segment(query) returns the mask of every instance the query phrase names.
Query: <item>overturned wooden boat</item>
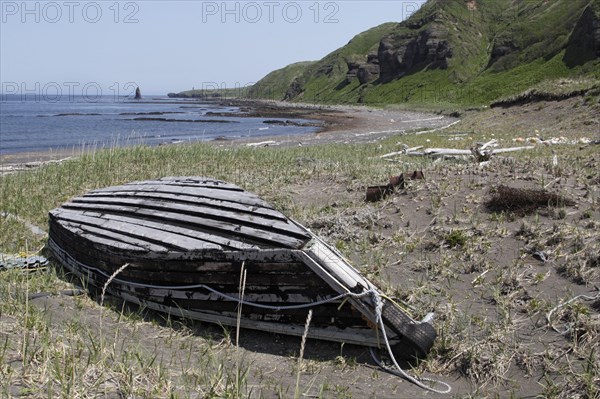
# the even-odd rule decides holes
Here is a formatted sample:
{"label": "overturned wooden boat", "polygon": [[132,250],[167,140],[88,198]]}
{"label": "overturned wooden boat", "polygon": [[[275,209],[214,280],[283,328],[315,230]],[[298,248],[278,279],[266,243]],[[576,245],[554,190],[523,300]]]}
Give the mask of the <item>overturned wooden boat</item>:
{"label": "overturned wooden boat", "polygon": [[[50,212],[48,248],[61,265],[84,281],[91,288],[102,289],[110,278],[106,291],[123,299],[157,311],[198,320],[232,326],[238,324],[238,309],[241,305],[240,327],[293,335],[302,335],[308,309],[313,308],[309,337],[376,347],[382,344],[382,329],[394,355],[405,357],[424,357],[434,343],[435,331],[429,322],[417,322],[356,271],[341,254],[307,229],[288,218],[257,196],[229,183],[204,177],[169,177],[153,181],[143,181],[91,191],[66,203]],[[245,288],[240,290],[242,269],[246,274]]]}

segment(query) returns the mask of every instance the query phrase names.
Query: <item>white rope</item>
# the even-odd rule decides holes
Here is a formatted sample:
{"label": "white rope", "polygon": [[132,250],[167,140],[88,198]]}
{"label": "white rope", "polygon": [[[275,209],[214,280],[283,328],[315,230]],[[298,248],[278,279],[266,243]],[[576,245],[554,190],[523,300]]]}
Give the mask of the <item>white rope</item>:
{"label": "white rope", "polygon": [[[374,360],[381,368],[414,384],[423,389],[436,393],[445,394],[451,392],[451,386],[443,381],[422,377],[411,376],[401,368],[396,360],[390,345],[382,315],[383,303],[380,294],[373,288],[366,290],[361,293],[356,293],[348,292],[323,300],[305,304],[282,306],[265,305],[258,303],[247,301],[239,297],[223,293],[203,284],[174,286],[167,286],[147,284],[132,282],[116,278],[115,276],[129,264],[126,264],[110,276],[102,270],[88,266],[76,260],[69,254],[57,245],[56,243],[52,242],[62,253],[71,259],[75,263],[89,270],[93,270],[109,279],[104,287],[104,290],[111,281],[115,281],[135,287],[174,290],[204,289],[225,299],[241,303],[242,305],[278,311],[295,309],[310,308],[337,301],[341,299],[350,297],[357,299],[367,296],[372,296],[375,307],[376,322],[381,330],[386,348],[389,356],[397,370],[391,369],[378,360],[371,349],[371,354]],[[429,382],[442,385],[447,388],[439,390],[425,384],[424,382]],[[426,319],[431,319],[431,315],[427,314]]]}
{"label": "white rope", "polygon": [[247,301],[237,296],[229,295],[216,290],[206,285],[202,284],[170,286],[147,284],[134,282],[116,278],[116,275],[126,267],[122,267],[111,275],[100,269],[89,266],[78,261],[53,242],[50,244],[58,249],[74,263],[88,270],[93,271],[109,279],[103,288],[103,292],[107,288],[108,284],[113,281],[134,287],[170,290],[185,290],[204,289],[221,297],[224,299],[241,303],[242,305],[278,311],[287,310],[301,309],[314,307],[333,302],[349,297],[357,299],[374,294],[379,295],[373,288],[360,293],[347,292],[336,296],[318,301],[305,304],[281,306],[268,305]]}
{"label": "white rope", "polygon": [[[203,289],[215,294],[227,300],[238,302],[245,306],[247,306],[278,311],[310,308],[337,301],[344,298],[351,297],[357,299],[373,294],[376,294],[376,291],[372,289],[365,291],[359,294],[348,292],[332,297],[318,301],[305,304],[281,306],[269,305],[265,305],[258,303],[245,300],[237,296],[225,294],[206,285],[202,284],[178,286],[167,286],[147,284],[132,282],[125,280],[114,278],[112,280],[131,286],[143,288],[149,288],[171,290],[182,290]],[[109,276],[100,270],[97,270],[102,274],[108,277]]]}
{"label": "white rope", "polygon": [[[393,363],[396,368],[396,370],[391,369],[385,365],[376,358],[372,348],[370,349],[373,359],[378,365],[378,366],[395,375],[405,379],[421,388],[435,393],[446,394],[451,391],[451,386],[443,381],[422,377],[416,377],[409,374],[402,369],[396,360],[391,348],[386,332],[382,316],[383,303],[379,294],[375,291],[373,298],[375,306],[377,322],[381,330],[388,354]],[[424,384],[424,382],[430,382],[434,385],[437,384],[447,387],[444,389],[440,390]]]}
{"label": "white rope", "polygon": [[578,295],[563,303],[558,305],[553,308],[547,313],[546,318],[548,325],[556,332],[562,335],[568,334],[571,330],[570,323],[566,323],[567,327],[562,332],[552,324],[551,318],[552,314],[557,310],[579,299],[583,299],[587,301],[592,301],[600,298],[600,288],[596,287],[598,292],[595,296],[591,296],[582,294],[583,295]]}

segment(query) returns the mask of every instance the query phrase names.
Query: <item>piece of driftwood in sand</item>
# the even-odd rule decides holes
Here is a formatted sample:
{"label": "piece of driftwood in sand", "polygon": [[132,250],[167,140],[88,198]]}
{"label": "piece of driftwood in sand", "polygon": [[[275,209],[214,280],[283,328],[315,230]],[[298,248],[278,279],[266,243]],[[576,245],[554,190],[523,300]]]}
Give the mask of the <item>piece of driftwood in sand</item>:
{"label": "piece of driftwood in sand", "polygon": [[419,156],[426,156],[434,158],[443,157],[467,157],[474,156],[477,160],[482,162],[488,160],[492,155],[511,152],[534,149],[536,146],[525,146],[505,148],[491,148],[482,146],[469,149],[435,148],[429,148],[415,147],[415,150],[407,151],[402,151],[386,154],[380,157],[388,160],[396,155]]}

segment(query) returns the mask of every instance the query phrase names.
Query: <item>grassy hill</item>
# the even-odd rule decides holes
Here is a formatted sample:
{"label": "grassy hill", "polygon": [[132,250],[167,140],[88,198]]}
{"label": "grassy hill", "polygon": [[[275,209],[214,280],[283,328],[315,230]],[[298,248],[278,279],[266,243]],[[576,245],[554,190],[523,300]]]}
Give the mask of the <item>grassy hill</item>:
{"label": "grassy hill", "polygon": [[274,71],[270,73],[262,79],[259,85],[256,84],[249,88],[248,96],[252,98],[274,98],[281,99],[285,97],[291,83],[295,81],[306,69],[311,67],[316,62],[307,61],[295,63]]}
{"label": "grassy hill", "polygon": [[587,89],[595,89],[600,78],[600,0],[430,0],[405,22],[384,24],[357,35],[346,45],[315,62],[294,64],[270,74],[258,82],[250,92],[255,96],[279,100],[333,103],[405,104],[431,106],[466,106],[488,104],[538,86],[553,87],[552,82],[560,80],[562,86],[571,79],[578,88],[583,80]]}

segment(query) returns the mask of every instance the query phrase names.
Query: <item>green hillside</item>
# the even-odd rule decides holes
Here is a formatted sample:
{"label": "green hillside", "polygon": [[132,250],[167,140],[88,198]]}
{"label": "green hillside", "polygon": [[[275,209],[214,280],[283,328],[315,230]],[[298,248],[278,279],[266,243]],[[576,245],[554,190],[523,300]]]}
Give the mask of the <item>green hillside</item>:
{"label": "green hillside", "polygon": [[574,78],[579,86],[582,80],[593,88],[600,77],[600,0],[430,0],[405,22],[384,24],[355,36],[347,45],[329,54],[319,61],[295,64],[271,73],[257,83],[251,92],[255,96],[281,100],[332,103],[363,103],[376,104],[401,103],[432,106],[487,104],[540,85],[551,88],[554,79]]}
{"label": "green hillside", "polygon": [[249,88],[248,97],[253,98],[262,98],[283,99],[291,83],[301,75],[304,71],[315,63],[315,62],[308,61],[295,63],[274,71],[270,73],[262,79],[261,78],[260,84],[256,84]]}
{"label": "green hillside", "polygon": [[[381,38],[391,33],[397,25],[396,23],[386,23],[356,35],[344,46],[327,55],[321,60],[309,63],[303,69],[296,69],[297,63],[271,73],[255,84],[250,94],[254,94],[258,92],[270,94],[262,97],[278,100],[294,100],[319,101],[318,97],[322,90],[328,92],[323,101],[344,102],[344,96],[359,85],[346,82],[347,75],[349,71],[348,64],[366,59],[369,54],[376,54]],[[289,79],[283,79],[277,80],[278,77],[289,77]],[[276,90],[269,90],[272,86]],[[288,69],[292,67],[293,73]]]}

